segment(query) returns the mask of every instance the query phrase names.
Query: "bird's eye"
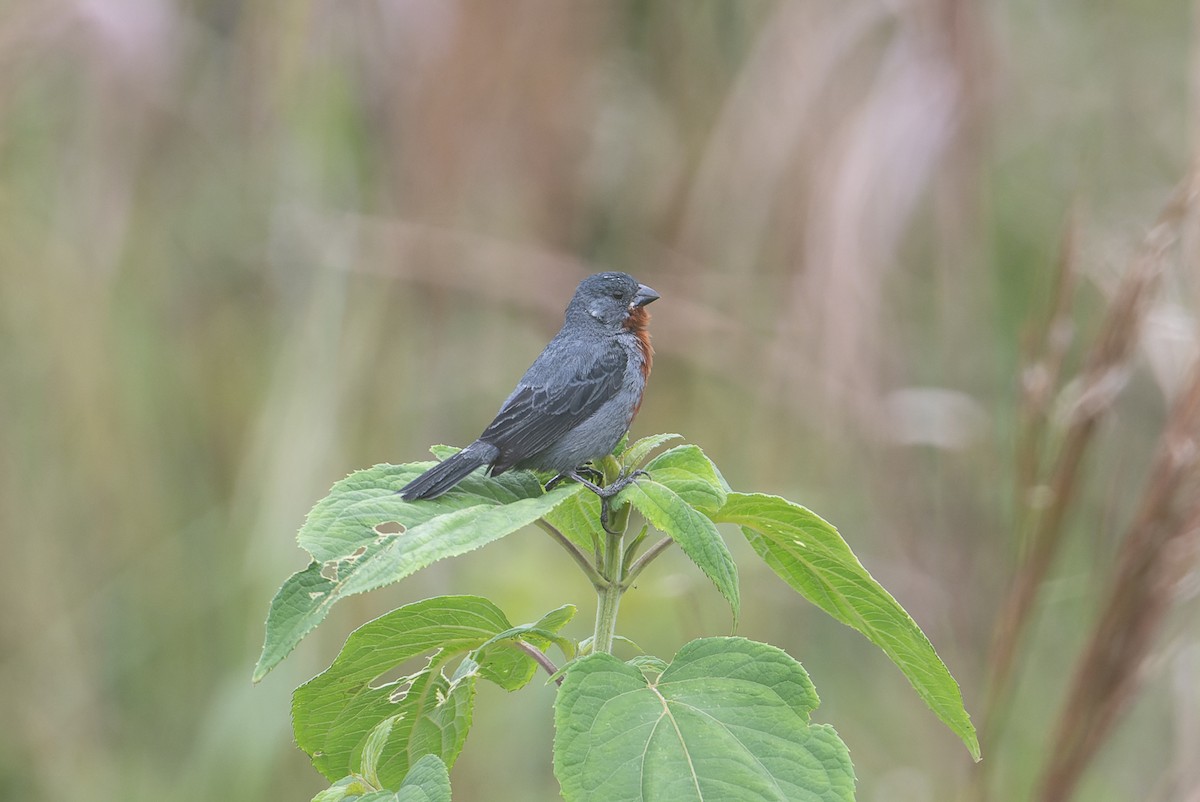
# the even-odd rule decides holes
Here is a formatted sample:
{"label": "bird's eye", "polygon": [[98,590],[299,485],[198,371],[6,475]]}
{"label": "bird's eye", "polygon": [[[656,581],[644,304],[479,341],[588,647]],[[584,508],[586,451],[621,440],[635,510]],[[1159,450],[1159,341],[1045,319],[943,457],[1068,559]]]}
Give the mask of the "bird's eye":
{"label": "bird's eye", "polygon": [[614,291],[611,294],[612,299],[621,300],[623,299],[623,293],[620,291]]}

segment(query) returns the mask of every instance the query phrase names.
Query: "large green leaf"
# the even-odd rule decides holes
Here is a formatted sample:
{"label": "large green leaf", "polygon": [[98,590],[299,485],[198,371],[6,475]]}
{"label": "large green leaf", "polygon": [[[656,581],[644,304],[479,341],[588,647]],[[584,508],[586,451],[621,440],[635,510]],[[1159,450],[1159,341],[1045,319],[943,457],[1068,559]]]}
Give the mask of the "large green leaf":
{"label": "large green leaf", "polygon": [[959,687],[922,631],[899,603],[867,572],[834,527],[809,510],[775,495],[730,493],[724,506],[713,517],[715,521],[739,524],[751,546],[777,574],[802,595],[835,618],[859,631],[884,651],[910,681],[916,691],[942,721],[961,738],[976,761],[980,755],[976,733],[963,704]]}
{"label": "large green leaf", "polygon": [[[463,745],[471,720],[476,678],[481,675],[512,691],[530,680],[538,665],[512,642],[519,637],[543,647],[571,617],[563,608],[530,625],[514,628],[497,607],[485,599],[469,596],[448,596],[429,599],[401,607],[355,630],[330,668],[296,690],[293,699],[293,725],[297,744],[311,756],[314,766],[331,781],[355,773],[370,774],[384,788],[396,788],[414,762],[423,755],[432,753],[451,766]],[[401,679],[379,684],[380,677],[423,655],[430,655],[428,662]],[[455,656],[470,655],[451,678],[442,669]],[[390,718],[393,724],[380,726]]]}
{"label": "large green leaf", "polygon": [[299,542],[314,558],[308,568],[290,577],[273,599],[267,622],[263,651],[253,674],[256,681],[278,664],[327,614],[332,605],[342,598],[393,583],[441,559],[459,555],[505,536],[537,520],[583,490],[579,485],[566,484],[545,495],[535,475],[520,470],[492,478],[472,474],[452,491],[436,499],[406,502],[395,492],[433,463],[417,463],[404,465],[379,465],[355,473],[336,483],[329,494],[313,508],[298,535]]}
{"label": "large green leaf", "polygon": [[555,704],[555,772],[567,802],[825,802],[854,799],[854,776],[847,749],[830,726],[809,723],[809,714],[819,703],[811,682],[800,664],[776,647],[737,638],[706,638],[687,644],[655,682],[649,682],[640,670],[603,653],[582,658],[569,667]]}

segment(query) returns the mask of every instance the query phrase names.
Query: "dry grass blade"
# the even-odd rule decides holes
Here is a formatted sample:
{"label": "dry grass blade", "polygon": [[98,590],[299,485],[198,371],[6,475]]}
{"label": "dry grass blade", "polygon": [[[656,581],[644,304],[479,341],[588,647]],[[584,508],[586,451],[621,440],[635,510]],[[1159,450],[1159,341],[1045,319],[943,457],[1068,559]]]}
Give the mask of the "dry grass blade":
{"label": "dry grass blade", "polygon": [[1200,497],[1194,491],[1195,470],[1200,458],[1200,364],[1196,364],[1187,387],[1174,404],[1156,454],[1148,485],[1121,549],[1116,573],[1107,596],[1107,603],[1079,663],[1062,716],[1038,798],[1050,802],[1068,799],[1085,767],[1136,693],[1140,668],[1171,605],[1175,584],[1196,562],[1200,536]]}
{"label": "dry grass blade", "polygon": [[1023,343],[1024,365],[1021,374],[1021,396],[1019,436],[1016,462],[1018,503],[1027,507],[1027,516],[1036,502],[1035,490],[1041,473],[1040,456],[1054,395],[1061,384],[1061,371],[1073,334],[1071,307],[1078,281],[1078,242],[1079,216],[1076,210],[1069,217],[1063,233],[1056,273],[1045,318]]}
{"label": "dry grass blade", "polygon": [[1178,237],[1179,225],[1190,203],[1190,179],[1178,187],[1146,237],[1133,265],[1121,280],[1088,355],[1080,379],[1081,392],[1069,415],[1067,428],[1049,474],[1043,485],[1044,505],[1035,510],[1028,527],[1028,547],[1008,595],[998,615],[990,659],[991,677],[983,720],[981,742],[994,740],[1002,728],[1015,658],[1040,589],[1065,533],[1064,522],[1081,478],[1081,467],[1101,417],[1109,410],[1125,384],[1129,364],[1149,302],[1163,272],[1167,253]]}

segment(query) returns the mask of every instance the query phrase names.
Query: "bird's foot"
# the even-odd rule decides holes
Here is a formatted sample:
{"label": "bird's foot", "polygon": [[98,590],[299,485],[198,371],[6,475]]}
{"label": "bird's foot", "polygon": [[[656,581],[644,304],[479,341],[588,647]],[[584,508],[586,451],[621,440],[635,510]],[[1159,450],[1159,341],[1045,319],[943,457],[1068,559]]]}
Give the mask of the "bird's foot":
{"label": "bird's foot", "polygon": [[[589,465],[585,465],[575,470],[557,474],[545,484],[544,491],[548,492],[567,479],[572,479],[584,485],[598,494],[602,494],[602,490],[597,483],[603,479],[603,472]],[[592,481],[582,478],[585,474]]]}
{"label": "bird's foot", "polygon": [[622,472],[613,483],[604,488],[604,492],[610,498],[619,493],[640,476],[649,476],[647,471],[641,469],[637,469],[627,474]]}
{"label": "bird's foot", "polygon": [[602,528],[609,534],[616,535],[619,531],[610,530],[608,524],[610,500],[632,483],[640,476],[649,475],[646,471],[639,469],[626,474],[622,472],[611,484],[602,487],[581,475],[585,470],[594,478],[598,472],[593,468],[585,468],[567,473],[564,478],[570,478],[587,488],[597,495],[600,501],[601,512],[600,519]]}

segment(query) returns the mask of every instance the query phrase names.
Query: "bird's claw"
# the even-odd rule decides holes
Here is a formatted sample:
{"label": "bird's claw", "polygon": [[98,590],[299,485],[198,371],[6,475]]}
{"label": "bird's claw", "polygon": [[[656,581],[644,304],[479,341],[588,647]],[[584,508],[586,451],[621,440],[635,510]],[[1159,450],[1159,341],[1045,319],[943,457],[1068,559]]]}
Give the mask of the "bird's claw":
{"label": "bird's claw", "polygon": [[[551,481],[551,485],[565,478],[570,478],[587,488],[598,496],[600,503],[600,523],[605,532],[614,536],[621,533],[608,528],[609,506],[610,500],[641,476],[649,476],[645,470],[637,469],[628,474],[622,473],[611,484],[602,487],[582,475],[583,470],[572,471],[565,475],[561,474]],[[593,476],[600,473],[593,468],[587,468],[586,471]],[[547,490],[551,489],[548,483]]]}
{"label": "bird's claw", "polygon": [[604,488],[604,493],[610,498],[616,495],[640,476],[649,476],[648,472],[641,469],[637,469],[627,474],[622,472],[613,483]]}
{"label": "bird's claw", "polygon": [[[603,477],[603,473],[589,464],[574,471],[570,471],[557,474],[544,485],[544,491],[548,493],[561,483],[567,479],[572,479],[601,495],[603,491],[597,484]],[[584,475],[590,478],[585,480]]]}

